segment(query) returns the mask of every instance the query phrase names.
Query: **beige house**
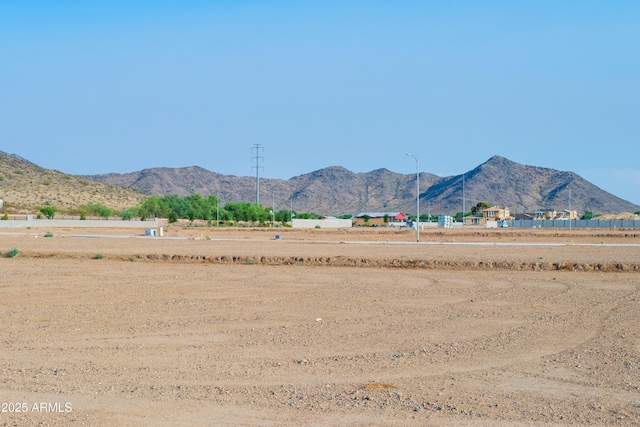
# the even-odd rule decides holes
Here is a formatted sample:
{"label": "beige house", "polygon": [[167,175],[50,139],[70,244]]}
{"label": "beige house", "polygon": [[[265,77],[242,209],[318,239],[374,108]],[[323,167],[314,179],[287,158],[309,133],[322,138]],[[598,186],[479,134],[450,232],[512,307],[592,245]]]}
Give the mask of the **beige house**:
{"label": "beige house", "polygon": [[403,213],[399,212],[362,212],[352,218],[353,226],[387,226],[397,224],[403,224],[408,219]]}
{"label": "beige house", "polygon": [[555,219],[575,220],[579,219],[578,215],[576,210],[563,210],[563,211],[559,213],[559,217]]}
{"label": "beige house", "polygon": [[564,210],[560,212],[550,209],[544,210],[539,210],[534,213],[534,220],[575,220],[579,219],[578,215],[576,210]]}
{"label": "beige house", "polygon": [[510,213],[510,209],[505,206],[503,207],[494,207],[488,208],[483,210],[481,215],[476,215],[464,217],[464,225],[479,225],[483,226],[487,224],[487,222],[495,221],[495,222],[503,220],[513,220],[514,218]]}
{"label": "beige house", "polygon": [[550,220],[554,219],[557,215],[557,211],[550,209],[542,209],[544,210],[539,210],[534,212],[534,216],[533,219],[536,220]]}

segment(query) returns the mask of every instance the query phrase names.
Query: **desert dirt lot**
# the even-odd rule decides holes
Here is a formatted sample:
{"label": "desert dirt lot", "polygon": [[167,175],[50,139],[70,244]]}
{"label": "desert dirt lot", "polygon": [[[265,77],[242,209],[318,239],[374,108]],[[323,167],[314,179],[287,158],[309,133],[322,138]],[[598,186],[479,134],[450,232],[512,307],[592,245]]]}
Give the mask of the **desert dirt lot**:
{"label": "desert dirt lot", "polygon": [[[330,230],[171,228],[161,237],[142,237],[140,230],[37,229],[3,230],[0,234],[0,393],[0,426],[44,425],[137,426],[250,425],[511,426],[552,425],[636,426],[640,424],[640,230],[431,230],[422,232],[420,245],[411,230],[368,229]],[[14,258],[4,256],[14,247],[20,251]]]}

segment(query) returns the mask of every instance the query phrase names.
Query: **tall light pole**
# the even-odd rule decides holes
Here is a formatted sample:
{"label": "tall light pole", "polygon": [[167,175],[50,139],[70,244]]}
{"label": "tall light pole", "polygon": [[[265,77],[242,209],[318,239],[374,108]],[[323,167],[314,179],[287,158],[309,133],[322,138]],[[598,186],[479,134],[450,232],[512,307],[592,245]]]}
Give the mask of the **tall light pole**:
{"label": "tall light pole", "polygon": [[419,162],[417,158],[408,152],[406,155],[412,157],[416,162],[416,242],[419,242],[419,217],[420,219],[419,210]]}
{"label": "tall light pole", "polygon": [[462,197],[463,201],[462,218],[462,224],[464,227],[465,223],[465,179],[465,175],[463,172],[462,181]]}
{"label": "tall light pole", "polygon": [[569,210],[568,215],[569,213],[569,229],[571,233],[571,228],[572,224],[571,222],[572,218],[571,203],[571,188],[569,188],[568,204]]}
{"label": "tall light pole", "polygon": [[292,194],[290,198],[290,222],[292,227],[293,221],[293,217],[296,215],[293,212],[292,204],[293,194]]}
{"label": "tall light pole", "polygon": [[274,227],[275,211],[274,193],[274,191],[272,188],[272,207],[271,211],[272,223],[272,228]]}

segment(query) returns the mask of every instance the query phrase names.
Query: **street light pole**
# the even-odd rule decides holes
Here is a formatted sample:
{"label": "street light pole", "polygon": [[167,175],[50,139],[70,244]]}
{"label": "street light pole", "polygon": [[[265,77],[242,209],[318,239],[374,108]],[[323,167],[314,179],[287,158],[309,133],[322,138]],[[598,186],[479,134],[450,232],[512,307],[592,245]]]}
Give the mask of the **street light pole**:
{"label": "street light pole", "polygon": [[572,223],[571,224],[572,219],[571,202],[571,188],[569,188],[569,196],[568,201],[569,213],[568,211],[569,217],[569,229],[571,233],[571,229]]}
{"label": "street light pole", "polygon": [[290,200],[290,223],[292,227],[293,216],[294,216],[293,212],[292,203],[293,195],[291,195]]}
{"label": "street light pole", "polygon": [[417,158],[408,152],[406,155],[412,157],[416,162],[416,242],[419,242],[419,221],[420,217],[419,212],[419,162]]}

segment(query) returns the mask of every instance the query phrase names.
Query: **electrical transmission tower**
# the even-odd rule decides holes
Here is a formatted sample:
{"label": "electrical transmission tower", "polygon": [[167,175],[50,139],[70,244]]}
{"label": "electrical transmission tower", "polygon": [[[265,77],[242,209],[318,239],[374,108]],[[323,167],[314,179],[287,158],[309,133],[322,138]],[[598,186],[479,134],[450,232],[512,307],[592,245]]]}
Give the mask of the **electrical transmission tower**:
{"label": "electrical transmission tower", "polygon": [[252,156],[252,159],[256,164],[251,168],[256,170],[256,204],[259,204],[259,171],[261,168],[264,169],[264,167],[260,165],[260,160],[264,161],[264,157],[260,155],[261,149],[263,153],[264,150],[261,144],[254,144],[252,148],[252,155],[255,149],[255,155]]}

